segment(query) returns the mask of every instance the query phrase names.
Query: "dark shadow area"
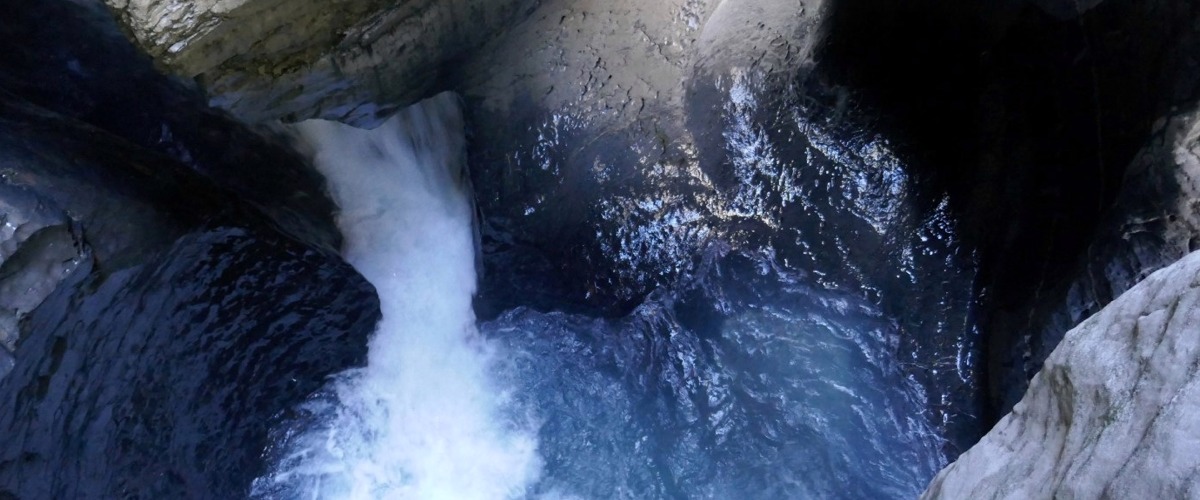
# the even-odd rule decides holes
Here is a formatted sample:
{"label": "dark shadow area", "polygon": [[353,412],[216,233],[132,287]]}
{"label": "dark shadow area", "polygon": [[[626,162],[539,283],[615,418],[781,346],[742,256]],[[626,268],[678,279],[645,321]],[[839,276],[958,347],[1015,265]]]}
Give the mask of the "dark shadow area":
{"label": "dark shadow area", "polygon": [[18,349],[18,364],[12,373],[0,381],[0,394],[6,402],[0,426],[10,438],[0,452],[0,488],[23,498],[236,498],[246,495],[250,483],[262,470],[262,452],[268,445],[268,429],[275,419],[321,386],[326,376],[365,362],[367,334],[378,317],[374,290],[342,261],[272,234],[237,228],[216,228],[183,237],[159,258],[101,281],[81,271],[82,282],[64,285],[27,320],[30,333]]}
{"label": "dark shadow area", "polygon": [[[837,3],[825,27],[826,38],[818,53],[817,77],[825,86],[846,88],[850,101],[878,116],[879,130],[895,140],[928,191],[947,193],[969,246],[979,249],[981,272],[976,291],[983,298],[980,325],[988,347],[990,406],[983,420],[993,423],[1016,402],[1004,394],[1011,387],[1022,387],[1033,372],[1007,358],[1018,332],[996,329],[994,318],[1028,310],[1044,291],[1072,278],[1078,261],[1119,192],[1127,166],[1149,135],[1152,121],[1166,111],[1173,82],[1187,76],[1167,57],[1167,44],[1173,39],[1172,2],[1108,1],[1077,19],[1057,20],[1032,5],[1016,2],[983,6],[985,2],[848,0]],[[1040,359],[1026,360],[1028,365],[1039,365]]]}

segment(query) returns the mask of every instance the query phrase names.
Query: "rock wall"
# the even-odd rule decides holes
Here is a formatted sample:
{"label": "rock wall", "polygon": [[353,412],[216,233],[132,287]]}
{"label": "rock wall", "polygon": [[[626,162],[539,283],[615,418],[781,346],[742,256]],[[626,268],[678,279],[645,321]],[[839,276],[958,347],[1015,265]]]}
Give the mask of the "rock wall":
{"label": "rock wall", "polygon": [[276,0],[105,0],[142,48],[176,74],[195,80],[207,89],[217,105],[251,123],[276,119],[299,120],[318,117],[365,126],[375,125],[395,109],[439,92],[446,67],[518,20],[536,2],[532,0],[346,0],[331,2]]}
{"label": "rock wall", "polygon": [[[145,50],[177,74],[200,82],[214,103],[249,121],[326,117],[368,127],[393,109],[442,89],[463,94],[472,125],[471,170],[483,221],[484,272],[479,311],[484,318],[514,304],[618,315],[653,289],[686,280],[700,250],[767,249],[793,264],[854,288],[873,281],[876,294],[905,296],[889,308],[916,332],[938,323],[976,331],[988,343],[982,353],[942,351],[923,358],[958,369],[959,359],[984,358],[989,402],[969,417],[990,423],[1009,410],[1062,334],[1143,277],[1196,247],[1195,178],[1177,152],[1189,150],[1190,113],[1199,97],[1196,4],[1177,0],[1118,1],[1012,0],[997,2],[839,0],[794,2],[775,0],[553,0],[343,1],[336,10],[315,2],[180,0],[106,0]],[[781,236],[806,225],[795,202],[804,186],[837,185],[814,171],[825,161],[861,166],[831,176],[911,174],[913,193],[853,193],[879,202],[868,211],[889,224],[815,223],[799,239]],[[854,265],[822,263],[831,256],[913,253],[904,237],[940,220],[957,221],[956,244],[964,249],[939,273],[933,268],[912,283],[892,276],[897,259]],[[951,309],[905,291],[934,289],[957,297]],[[756,158],[731,151],[757,143]],[[960,280],[975,280],[969,295],[955,289]],[[851,243],[838,241],[833,227],[856,236]],[[744,135],[727,133],[737,123],[747,124]]]}
{"label": "rock wall", "polygon": [[[1042,45],[992,56],[994,71],[1016,75],[1054,43],[1068,50],[1034,80],[1010,79],[1009,89],[988,91],[994,97],[989,122],[993,124],[982,170],[995,172],[977,182],[971,197],[993,207],[1006,206],[985,197],[985,187],[1008,185],[1011,190],[1020,165],[1037,165],[1026,184],[1050,172],[1044,191],[1014,198],[1016,210],[995,209],[995,215],[1025,221],[1013,227],[1026,237],[999,234],[985,243],[999,255],[988,276],[991,304],[985,328],[989,343],[989,379],[997,417],[1007,412],[1024,393],[1025,385],[1066,332],[1151,273],[1200,248],[1200,172],[1197,168],[1197,119],[1200,112],[1200,6],[1193,2],[1157,0],[1145,2],[1102,2],[1068,23],[1025,23],[1019,28],[1028,33],[1046,32]],[[1023,118],[1019,110],[1030,103],[1057,110],[1042,123]],[[1083,54],[1076,77],[1068,78],[1068,54]],[[1076,208],[1045,209],[1068,199],[1077,199]],[[1073,121],[1058,119],[1073,109],[1086,111]],[[1039,101],[1040,89],[1061,89]]]}
{"label": "rock wall", "polygon": [[0,41],[14,48],[0,53],[0,89],[28,104],[58,116],[59,120],[94,127],[143,150],[143,154],[172,159],[175,165],[192,170],[264,212],[286,232],[313,245],[336,251],[341,239],[333,220],[334,205],[324,194],[324,179],[281,141],[244,125],[220,110],[209,107],[203,94],[195,87],[161,74],[151,59],[138,52],[121,33],[116,22],[102,4],[89,0],[13,0],[0,7],[0,13],[7,21],[0,25]]}
{"label": "rock wall", "polygon": [[[977,438],[974,353],[968,316],[971,305],[972,254],[955,239],[952,216],[938,197],[918,191],[906,165],[842,88],[812,76],[832,1],[735,0],[603,1],[543,0],[531,9],[488,15],[521,19],[494,31],[484,22],[471,23],[473,39],[455,39],[455,32],[433,33],[469,4],[451,1],[390,15],[415,25],[400,32],[420,39],[404,49],[436,62],[436,76],[400,73],[409,57],[393,57],[407,42],[385,36],[344,46],[386,55],[363,63],[379,78],[363,79],[350,72],[335,75],[345,98],[367,111],[328,113],[326,83],[299,88],[296,78],[326,78],[321,62],[344,47],[313,52],[294,71],[266,79],[231,64],[214,70],[276,86],[265,100],[201,74],[198,79],[216,103],[247,119],[329,116],[360,125],[434,86],[458,91],[465,99],[471,125],[470,168],[482,221],[483,275],[477,310],[484,319],[516,305],[614,316],[624,314],[653,290],[684,287],[700,270],[732,252],[760,252],[828,286],[880,302],[905,325],[901,350],[940,365],[938,369],[912,369],[935,396],[940,425],[957,428],[954,449]],[[301,112],[243,113],[243,106],[271,108],[274,99]],[[305,16],[296,32],[309,30],[311,14],[302,5],[285,14]],[[134,33],[148,24],[117,8]],[[178,5],[204,11],[210,2],[187,1]],[[187,77],[168,53],[155,56]],[[460,51],[450,64],[443,61],[443,48]],[[157,36],[176,41],[179,35],[165,32]],[[238,32],[225,38],[266,35]],[[903,291],[929,290],[919,297]]]}
{"label": "rock wall", "polygon": [[323,385],[325,376],[365,362],[366,340],[380,314],[373,288],[334,252],[340,241],[321,179],[292,150],[209,107],[194,89],[156,73],[150,61],[130,47],[107,12],[90,1],[13,0],[0,7],[0,39],[9,49],[0,54],[0,431],[7,437],[0,453],[0,498],[180,497],[243,498],[261,467],[269,422]]}
{"label": "rock wall", "polygon": [[950,438],[949,454],[978,438],[973,340],[968,318],[972,281],[971,252],[959,246],[946,208],[913,187],[908,168],[886,138],[874,133],[844,93],[812,76],[830,2],[758,0],[644,2],[637,0],[602,2],[546,0],[529,18],[482,48],[449,79],[466,99],[472,126],[470,165],[483,224],[484,271],[477,311],[484,318],[517,306],[620,316],[651,293],[676,293],[730,254],[751,253],[805,275],[806,279],[878,302],[902,324],[897,349],[910,359],[930,360],[937,368],[913,368],[914,375],[927,389],[934,418]]}
{"label": "rock wall", "polygon": [[979,443],[938,474],[922,498],[1200,498],[1200,396],[1200,267],[1200,251],[1146,278],[1070,332],[1047,359],[1022,400]]}
{"label": "rock wall", "polygon": [[[1148,143],[1128,168],[1120,195],[1102,222],[1096,236],[1073,267],[1066,281],[1048,289],[1039,297],[1031,298],[1025,308],[997,313],[993,341],[996,352],[994,369],[998,374],[1010,371],[1031,376],[1068,330],[1082,321],[1151,273],[1167,266],[1191,252],[1200,250],[1200,113],[1183,110],[1159,121]],[[995,378],[992,388],[1008,408],[1021,396],[1024,387],[1019,375]]]}
{"label": "rock wall", "polygon": [[262,223],[276,224],[284,232],[315,247],[333,252],[341,243],[332,219],[333,204],[324,196],[324,181],[302,159],[278,140],[254,131],[209,106],[196,90],[159,74],[150,60],[130,46],[107,11],[98,3],[14,0],[2,8],[6,22],[0,25],[0,39],[13,49],[0,54],[0,127],[5,131],[0,176],[0,344],[8,350],[0,354],[0,374],[16,350],[22,329],[21,321],[42,303],[83,261],[96,260],[105,273],[133,265],[189,227],[225,214],[249,210]]}
{"label": "rock wall", "polygon": [[[484,297],[502,309],[508,296],[561,297],[559,307],[587,306],[612,313],[654,288],[678,280],[700,239],[734,239],[728,227],[739,224],[730,203],[739,187],[730,181],[722,132],[728,113],[725,102],[736,74],[756,77],[788,75],[811,63],[809,49],[816,41],[822,2],[812,1],[802,5],[774,0],[641,2],[636,0],[593,2],[555,0],[543,2],[528,19],[480,49],[477,54],[458,67],[450,81],[467,100],[473,131],[469,157],[478,202],[485,217],[484,238],[492,255],[514,254],[527,261],[518,264],[502,259],[484,263],[494,269],[516,269],[527,288],[517,293],[506,284],[484,279]],[[691,228],[667,228],[659,222],[669,211],[693,212]],[[643,201],[660,199],[668,206],[646,211]],[[721,228],[703,227],[714,220]],[[528,279],[539,275],[557,279]]]}

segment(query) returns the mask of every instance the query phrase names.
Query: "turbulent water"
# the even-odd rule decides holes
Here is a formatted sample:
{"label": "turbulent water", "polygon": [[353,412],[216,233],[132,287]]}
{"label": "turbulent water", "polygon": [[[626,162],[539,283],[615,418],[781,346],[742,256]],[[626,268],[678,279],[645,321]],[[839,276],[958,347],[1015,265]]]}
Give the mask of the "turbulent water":
{"label": "turbulent water", "polygon": [[334,200],[341,209],[338,222],[346,237],[344,256],[378,289],[383,317],[369,345],[368,366],[338,376],[300,410],[300,418],[283,425],[272,472],[254,483],[254,495],[265,497],[473,499],[505,498],[521,494],[540,472],[536,436],[527,429],[528,421],[506,411],[510,390],[489,376],[495,349],[476,332],[471,304],[476,278],[469,185],[463,176],[465,147],[462,121],[455,96],[444,95],[404,111],[376,130],[366,131],[330,122],[309,121],[298,126],[299,134],[315,153],[315,164],[328,178]]}
{"label": "turbulent water", "polygon": [[923,415],[924,399],[917,384],[903,376],[893,360],[895,328],[872,308],[848,297],[809,288],[764,260],[731,255],[709,270],[711,280],[680,294],[655,294],[626,319],[609,320],[517,309],[481,327],[515,354],[504,376],[518,385],[519,399],[542,416],[540,436],[546,471],[534,493],[586,498],[912,498],[941,465],[938,439]]}
{"label": "turbulent water", "polygon": [[942,464],[941,438],[929,422],[924,391],[896,362],[899,326],[862,298],[825,288],[780,265],[769,253],[740,253],[719,245],[707,248],[699,270],[687,282],[653,293],[626,318],[606,319],[518,308],[476,327],[470,303],[476,280],[470,194],[463,178],[463,126],[454,96],[444,95],[405,111],[378,129],[367,132],[328,122],[307,122],[297,127],[341,208],[339,223],[348,238],[343,255],[378,288],[384,316],[371,342],[368,366],[339,375],[305,404],[281,419],[267,454],[272,470],[254,482],[253,495],[266,498],[767,498],[790,497],[901,498],[914,496]]}
{"label": "turbulent water", "polygon": [[[553,118],[540,146],[514,152],[538,166],[496,177],[546,202],[526,205],[506,196],[479,198],[518,209],[514,224],[547,228],[547,235],[596,234],[595,268],[630,286],[625,316],[604,318],[564,312],[575,298],[545,296],[594,285],[595,277],[561,261],[518,268],[487,250],[500,209],[487,212],[481,245],[491,275],[529,285],[493,304],[481,299],[488,321],[477,322],[472,309],[478,271],[471,190],[464,174],[464,121],[455,96],[444,95],[401,112],[377,130],[365,131],[325,122],[302,123],[293,131],[326,178],[339,212],[343,257],[374,285],[383,317],[367,342],[377,307],[370,287],[326,248],[335,241],[315,179],[290,171],[300,163],[288,152],[263,146],[182,107],[173,88],[112,29],[104,37],[88,31],[91,21],[68,14],[70,2],[29,2],[2,34],[24,48],[1,60],[8,78],[32,70],[16,88],[39,103],[117,134],[111,138],[57,115],[9,105],[0,121],[9,180],[88,208],[79,225],[91,258],[23,321],[14,369],[0,381],[0,427],[10,439],[0,450],[0,498],[98,498],[254,497],[263,498],[912,498],[953,451],[954,429],[971,427],[977,346],[970,326],[971,254],[958,246],[945,199],[923,200],[905,166],[879,137],[794,89],[769,95],[747,75],[693,96],[703,123],[690,124],[698,143],[682,145],[678,163],[632,147],[633,161],[594,168],[595,180],[565,174],[555,161],[571,157],[579,117]],[[190,176],[173,190],[133,179],[165,174],[162,153],[232,187],[249,207]],[[543,287],[528,275],[549,266],[585,287]],[[246,185],[238,167],[278,165]],[[145,244],[140,253],[114,252],[105,241]],[[134,154],[126,142],[158,151],[148,156]],[[506,240],[513,253],[528,247]]]}

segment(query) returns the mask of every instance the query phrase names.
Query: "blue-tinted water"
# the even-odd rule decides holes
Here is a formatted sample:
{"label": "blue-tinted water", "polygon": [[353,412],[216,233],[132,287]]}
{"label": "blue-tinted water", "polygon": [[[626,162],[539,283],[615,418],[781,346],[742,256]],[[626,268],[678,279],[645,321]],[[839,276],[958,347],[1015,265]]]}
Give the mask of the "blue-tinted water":
{"label": "blue-tinted water", "polygon": [[[910,498],[918,494],[942,463],[939,438],[929,423],[920,385],[904,376],[895,360],[898,330],[876,310],[853,299],[799,285],[795,280],[774,271],[745,276],[748,259],[736,257],[700,291],[687,294],[692,302],[655,294],[626,318],[609,320],[517,309],[481,326],[482,331],[503,346],[510,362],[498,370],[522,403],[540,418],[540,450],[545,462],[543,480],[532,489],[537,493],[586,498]],[[722,282],[730,280],[768,293],[745,296]],[[711,309],[714,297],[723,297],[717,309]]]}
{"label": "blue-tinted water", "polygon": [[782,265],[770,252],[736,251],[719,243],[703,248],[701,264],[676,286],[657,289],[626,317],[607,320],[517,307],[475,328],[469,303],[475,284],[471,217],[461,178],[462,126],[453,98],[445,95],[406,111],[376,131],[361,131],[334,124],[308,123],[301,128],[342,209],[338,219],[348,241],[344,254],[379,290],[383,316],[370,346],[369,365],[336,377],[275,431],[270,472],[255,482],[255,496],[335,498],[904,498],[916,495],[943,463],[943,437],[933,423],[923,387],[900,366],[902,328],[876,305]]}

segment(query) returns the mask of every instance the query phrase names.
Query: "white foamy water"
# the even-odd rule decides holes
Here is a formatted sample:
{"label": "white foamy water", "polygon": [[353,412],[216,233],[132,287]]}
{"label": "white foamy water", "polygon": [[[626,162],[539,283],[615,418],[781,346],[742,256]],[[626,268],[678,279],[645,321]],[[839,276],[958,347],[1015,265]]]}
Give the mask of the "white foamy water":
{"label": "white foamy water", "polygon": [[464,125],[456,96],[446,93],[406,109],[375,130],[361,130],[333,122],[309,121],[295,126],[299,136],[311,147],[317,168],[326,176],[333,199],[341,209],[337,222],[345,236],[344,257],[377,288],[383,317],[369,345],[369,362],[365,368],[345,373],[330,382],[328,401],[314,403],[320,421],[306,429],[290,429],[279,462],[253,485],[255,496],[329,498],[498,499],[522,496],[540,474],[536,435],[529,422],[511,414],[505,388],[491,375],[495,350],[477,333],[471,300],[477,286],[469,186],[465,178]]}

